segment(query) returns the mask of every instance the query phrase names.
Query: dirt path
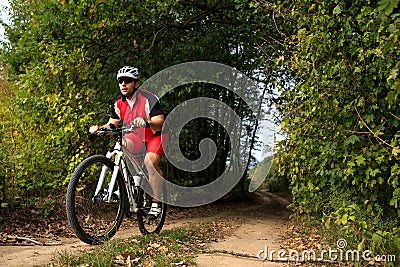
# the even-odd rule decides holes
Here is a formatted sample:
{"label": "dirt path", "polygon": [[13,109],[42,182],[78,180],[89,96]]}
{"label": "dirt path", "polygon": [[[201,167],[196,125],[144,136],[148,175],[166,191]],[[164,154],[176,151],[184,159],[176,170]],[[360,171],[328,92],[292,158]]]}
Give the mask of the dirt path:
{"label": "dirt path", "polygon": [[[169,229],[194,223],[217,221],[228,222],[237,227],[233,234],[226,238],[210,245],[207,249],[208,253],[198,255],[196,262],[199,267],[220,267],[227,266],[231,267],[240,266],[250,267],[255,266],[284,266],[281,264],[258,260],[257,255],[260,250],[277,250],[281,247],[279,240],[285,231],[290,212],[286,208],[289,203],[287,196],[265,192],[257,192],[240,200],[240,204],[231,204],[231,200],[220,203],[215,206],[202,208],[200,212],[196,209],[172,210],[164,229]],[[73,254],[92,250],[92,246],[87,245],[75,238],[61,238],[59,241],[62,245],[46,246],[0,246],[0,266],[39,266],[48,263],[57,253],[68,252]],[[118,232],[115,238],[126,238],[139,233],[135,222],[125,221],[123,225],[125,229]],[[246,254],[252,257],[238,257],[238,255]]]}
{"label": "dirt path", "polygon": [[[236,216],[240,216],[243,221],[234,233],[222,241],[217,242],[211,245],[210,249],[211,253],[199,255],[197,258],[197,265],[200,267],[238,267],[283,266],[283,263],[277,263],[266,260],[262,260],[265,256],[265,252],[278,251],[280,248],[280,241],[286,229],[290,213],[286,208],[289,203],[288,199],[276,194],[266,193],[258,193],[257,201],[254,205],[238,210]],[[259,254],[260,250],[264,252]],[[258,253],[261,259],[258,259]]]}

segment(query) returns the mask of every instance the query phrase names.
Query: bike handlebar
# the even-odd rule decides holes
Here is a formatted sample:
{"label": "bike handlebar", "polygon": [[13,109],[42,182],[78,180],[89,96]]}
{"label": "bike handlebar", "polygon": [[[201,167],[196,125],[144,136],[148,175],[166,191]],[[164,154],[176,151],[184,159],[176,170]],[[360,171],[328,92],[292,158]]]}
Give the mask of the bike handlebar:
{"label": "bike handlebar", "polygon": [[110,124],[110,128],[104,128],[106,127],[100,128],[98,129],[95,134],[99,136],[104,136],[108,134],[112,134],[112,135],[116,134],[120,134],[122,132],[128,133],[137,132],[136,128],[141,128],[133,125],[127,126],[120,126],[116,127],[114,124]]}

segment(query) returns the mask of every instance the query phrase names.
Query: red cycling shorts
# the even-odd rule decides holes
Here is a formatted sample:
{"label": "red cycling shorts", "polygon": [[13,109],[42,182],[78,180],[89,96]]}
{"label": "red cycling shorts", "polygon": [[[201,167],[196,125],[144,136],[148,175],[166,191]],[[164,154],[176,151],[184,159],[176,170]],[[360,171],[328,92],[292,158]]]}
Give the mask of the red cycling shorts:
{"label": "red cycling shorts", "polygon": [[[164,152],[162,144],[162,139],[162,135],[155,135],[149,138],[145,138],[144,142],[143,139],[139,134],[134,133],[130,133],[125,135],[124,134],[124,138],[129,139],[133,144],[133,150],[130,146],[129,152],[135,154],[143,151],[145,146],[146,148],[146,153],[152,152],[162,157],[164,156]],[[165,136],[163,138],[165,138],[166,134]],[[165,139],[164,142],[165,144]]]}

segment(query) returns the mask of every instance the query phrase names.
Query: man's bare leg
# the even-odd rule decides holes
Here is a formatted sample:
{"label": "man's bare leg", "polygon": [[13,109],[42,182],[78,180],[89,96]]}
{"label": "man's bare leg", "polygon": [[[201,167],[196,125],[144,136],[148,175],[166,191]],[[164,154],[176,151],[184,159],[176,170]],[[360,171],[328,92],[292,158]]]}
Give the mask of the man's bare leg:
{"label": "man's bare leg", "polygon": [[162,172],[160,168],[159,169],[159,165],[161,158],[158,154],[152,152],[148,152],[145,157],[145,161],[144,162],[146,167],[148,171],[149,181],[149,183],[153,191],[153,201],[157,202],[161,202],[161,197],[163,181],[161,179],[157,178],[158,175],[162,176]]}

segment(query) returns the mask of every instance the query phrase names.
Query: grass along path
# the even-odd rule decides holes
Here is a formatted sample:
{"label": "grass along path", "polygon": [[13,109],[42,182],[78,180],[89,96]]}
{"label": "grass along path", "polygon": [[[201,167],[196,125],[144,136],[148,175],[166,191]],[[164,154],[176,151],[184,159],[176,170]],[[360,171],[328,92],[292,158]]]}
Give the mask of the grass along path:
{"label": "grass along path", "polygon": [[235,227],[221,222],[219,223],[205,223],[167,230],[158,235],[138,235],[124,239],[113,239],[100,246],[95,247],[92,251],[83,253],[75,256],[68,253],[62,253],[52,260],[49,266],[144,266],[148,267],[153,266],[191,266],[195,264],[195,256],[203,250],[207,243],[213,242],[222,238],[231,231]]}

